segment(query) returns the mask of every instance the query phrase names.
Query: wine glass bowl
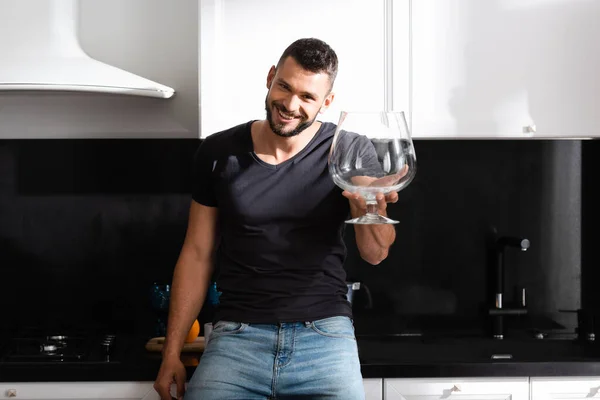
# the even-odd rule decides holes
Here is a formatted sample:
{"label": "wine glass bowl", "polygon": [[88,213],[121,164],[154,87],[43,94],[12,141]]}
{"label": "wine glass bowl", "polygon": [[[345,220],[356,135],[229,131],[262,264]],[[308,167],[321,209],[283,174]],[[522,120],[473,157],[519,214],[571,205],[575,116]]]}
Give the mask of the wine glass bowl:
{"label": "wine glass bowl", "polygon": [[399,222],[378,214],[376,197],[378,193],[387,194],[400,191],[412,181],[416,174],[416,155],[409,130],[403,112],[342,112],[334,136],[329,156],[329,171],[335,184],[345,191],[358,194],[364,198],[367,206],[367,214],[345,222],[356,224],[391,224]]}

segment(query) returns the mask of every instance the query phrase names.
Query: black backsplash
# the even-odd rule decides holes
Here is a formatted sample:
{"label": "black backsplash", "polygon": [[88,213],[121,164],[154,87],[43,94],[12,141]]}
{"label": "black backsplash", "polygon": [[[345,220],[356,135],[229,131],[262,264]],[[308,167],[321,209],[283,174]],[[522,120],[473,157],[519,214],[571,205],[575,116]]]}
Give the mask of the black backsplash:
{"label": "black backsplash", "polygon": [[[199,142],[195,140],[10,140],[0,141],[0,254],[2,321],[12,321],[7,328],[36,324],[118,324],[118,329],[151,334],[155,317],[150,309],[149,289],[153,281],[169,282],[185,233],[190,196],[192,156]],[[412,184],[400,193],[400,202],[389,207],[390,216],[399,220],[396,241],[387,260],[375,267],[362,262],[355,247],[352,227],[347,229],[348,258],[346,267],[349,279],[364,282],[372,293],[374,310],[363,310],[360,299],[356,302],[357,316],[376,313],[400,318],[413,315],[427,315],[439,318],[479,318],[483,306],[489,303],[486,239],[494,227],[500,235],[514,235],[529,238],[532,246],[526,253],[509,250],[506,256],[506,284],[509,300],[514,287],[526,287],[528,305],[533,315],[548,315],[570,329],[576,323],[573,314],[558,311],[581,307],[582,283],[582,258],[593,265],[599,258],[592,253],[592,222],[581,225],[582,213],[598,222],[598,213],[589,201],[600,200],[588,187],[594,184],[592,156],[600,153],[599,142],[566,141],[488,140],[426,141],[415,141],[419,170]],[[596,275],[585,271],[583,277]]]}

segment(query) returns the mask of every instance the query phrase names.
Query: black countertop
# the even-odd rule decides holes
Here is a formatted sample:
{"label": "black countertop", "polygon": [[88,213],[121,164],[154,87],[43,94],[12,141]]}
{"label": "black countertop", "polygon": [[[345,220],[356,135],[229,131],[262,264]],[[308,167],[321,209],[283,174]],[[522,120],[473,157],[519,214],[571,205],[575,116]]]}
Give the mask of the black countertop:
{"label": "black countertop", "polygon": [[[438,377],[451,377],[584,376],[600,376],[600,345],[593,343],[583,343],[570,340],[510,340],[500,341],[484,338],[433,339],[395,337],[358,337],[358,344],[363,376],[365,378]],[[119,362],[107,364],[28,364],[0,363],[0,381],[9,382],[71,381],[154,381],[160,365],[160,354],[147,352],[144,347],[146,338],[129,337],[126,350]],[[202,354],[185,353],[182,357],[190,378]]]}

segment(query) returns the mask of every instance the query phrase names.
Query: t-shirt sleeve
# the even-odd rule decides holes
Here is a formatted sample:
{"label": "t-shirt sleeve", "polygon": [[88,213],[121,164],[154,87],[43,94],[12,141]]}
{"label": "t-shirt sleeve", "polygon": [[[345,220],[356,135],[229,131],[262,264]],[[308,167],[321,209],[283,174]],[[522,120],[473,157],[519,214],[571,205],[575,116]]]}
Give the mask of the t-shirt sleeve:
{"label": "t-shirt sleeve", "polygon": [[211,207],[217,207],[218,205],[215,190],[214,168],[216,164],[216,150],[209,139],[205,139],[198,148],[194,156],[193,165],[192,199],[200,204]]}
{"label": "t-shirt sleeve", "polygon": [[368,176],[375,177],[379,178],[385,176],[384,172],[379,161],[377,153],[373,143],[365,136],[359,136],[359,140],[357,142],[358,152],[360,155],[362,162],[363,170],[363,174]]}
{"label": "t-shirt sleeve", "polygon": [[337,157],[335,160],[339,165],[344,165],[347,170],[346,176],[370,176],[379,178],[385,175],[383,171],[373,144],[366,136],[354,133],[350,133],[342,137],[342,141],[338,145],[339,149],[336,153]]}

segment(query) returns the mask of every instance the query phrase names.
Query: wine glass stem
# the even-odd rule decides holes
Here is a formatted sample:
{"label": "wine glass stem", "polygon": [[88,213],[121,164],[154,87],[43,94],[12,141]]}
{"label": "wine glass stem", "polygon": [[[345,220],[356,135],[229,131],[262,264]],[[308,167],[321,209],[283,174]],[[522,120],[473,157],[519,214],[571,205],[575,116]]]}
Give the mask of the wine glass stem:
{"label": "wine glass stem", "polygon": [[376,215],[378,215],[378,206],[376,201],[367,201],[366,204],[366,208],[367,214]]}

